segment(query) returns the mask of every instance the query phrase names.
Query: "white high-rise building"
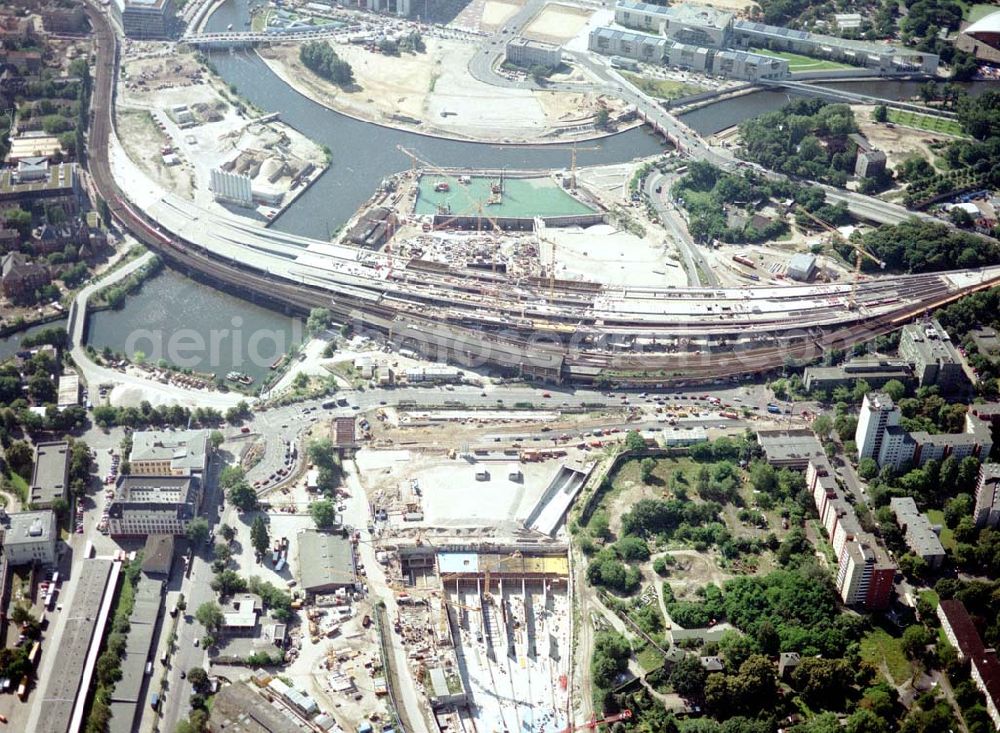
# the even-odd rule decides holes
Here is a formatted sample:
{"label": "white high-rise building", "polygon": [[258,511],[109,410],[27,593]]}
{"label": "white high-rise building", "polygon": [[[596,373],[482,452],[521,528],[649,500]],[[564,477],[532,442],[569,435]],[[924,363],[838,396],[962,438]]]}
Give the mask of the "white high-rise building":
{"label": "white high-rise building", "polygon": [[883,393],[869,393],[864,398],[855,435],[859,459],[872,458],[878,461],[881,455],[886,428],[892,426],[898,426],[900,418],[900,413],[899,409],[888,395]]}

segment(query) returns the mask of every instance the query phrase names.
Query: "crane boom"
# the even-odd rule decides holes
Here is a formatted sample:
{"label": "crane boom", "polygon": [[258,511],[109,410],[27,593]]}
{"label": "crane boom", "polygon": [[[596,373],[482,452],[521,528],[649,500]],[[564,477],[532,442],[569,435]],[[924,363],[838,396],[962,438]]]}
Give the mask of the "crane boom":
{"label": "crane boom", "polygon": [[838,241],[852,248],[855,254],[855,265],[848,304],[849,310],[854,310],[857,305],[857,290],[861,275],[861,269],[863,258],[868,258],[884,270],[886,263],[875,256],[856,243],[843,237],[837,229],[827,222],[808,211],[799,204],[799,209],[809,218],[818,224],[832,235]]}
{"label": "crane boom", "polygon": [[591,721],[577,725],[571,724],[561,732],[563,733],[570,733],[581,730],[591,730],[600,725],[610,723],[631,719],[632,713],[631,709],[626,709],[614,715],[605,717],[599,720],[593,719]]}

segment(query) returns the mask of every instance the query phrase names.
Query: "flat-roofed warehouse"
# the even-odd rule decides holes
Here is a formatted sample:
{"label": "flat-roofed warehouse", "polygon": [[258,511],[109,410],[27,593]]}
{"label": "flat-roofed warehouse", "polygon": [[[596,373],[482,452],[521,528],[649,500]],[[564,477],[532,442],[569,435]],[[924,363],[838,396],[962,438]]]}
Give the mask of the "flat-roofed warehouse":
{"label": "flat-roofed warehouse", "polygon": [[51,508],[56,500],[67,498],[68,488],[69,454],[69,444],[65,441],[38,443],[35,449],[35,457],[29,499],[31,505],[35,508]]}
{"label": "flat-roofed warehouse", "polygon": [[301,733],[312,730],[295,718],[290,711],[271,702],[256,692],[247,684],[240,682],[224,686],[214,698],[207,729],[213,733]]}
{"label": "flat-roofed warehouse", "polygon": [[340,534],[333,534],[314,531],[304,531],[297,535],[298,544],[300,584],[308,594],[322,594],[343,588],[354,589],[357,580],[353,548],[351,541]]}

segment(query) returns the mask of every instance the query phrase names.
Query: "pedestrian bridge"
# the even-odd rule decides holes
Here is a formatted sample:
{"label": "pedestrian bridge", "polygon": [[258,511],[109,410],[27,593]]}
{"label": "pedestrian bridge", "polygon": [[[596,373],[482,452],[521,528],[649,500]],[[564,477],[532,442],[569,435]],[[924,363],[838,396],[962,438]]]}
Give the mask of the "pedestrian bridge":
{"label": "pedestrian bridge", "polygon": [[957,118],[954,112],[933,108],[910,102],[886,99],[870,95],[833,88],[814,83],[807,83],[790,79],[760,79],[755,82],[761,86],[774,87],[780,87],[814,97],[821,97],[854,104],[883,105],[887,107],[926,115],[952,119]]}

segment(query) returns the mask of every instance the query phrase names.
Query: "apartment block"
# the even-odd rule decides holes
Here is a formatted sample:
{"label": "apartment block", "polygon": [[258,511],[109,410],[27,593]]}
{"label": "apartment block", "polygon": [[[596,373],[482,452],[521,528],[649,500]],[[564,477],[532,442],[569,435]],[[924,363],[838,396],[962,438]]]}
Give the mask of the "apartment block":
{"label": "apartment block", "polygon": [[936,319],[905,325],[901,333],[899,349],[899,355],[914,365],[914,373],[921,386],[937,386],[944,395],[965,389],[969,383],[963,368],[962,361],[949,335]]}
{"label": "apartment block", "polygon": [[937,532],[926,515],[920,512],[913,498],[909,497],[895,497],[890,500],[890,507],[896,518],[897,523],[904,533],[904,540],[907,546],[914,555],[921,558],[932,568],[939,568],[944,561],[946,554]]}
{"label": "apartment block", "polygon": [[1000,523],[1000,464],[990,463],[983,463],[980,468],[976,494],[976,500],[973,517],[978,528],[987,527],[996,528]]}
{"label": "apartment block", "polygon": [[985,697],[987,711],[995,727],[1000,727],[1000,663],[994,650],[986,648],[972,619],[963,603],[955,600],[943,600],[938,604],[937,615],[941,622],[941,627],[949,641],[957,651],[958,661],[970,664],[971,677],[980,691]]}
{"label": "apartment block", "polygon": [[208,455],[207,450],[208,430],[181,430],[179,431],[138,431],[133,434],[132,449],[129,455],[131,474],[137,476],[165,476],[182,477],[203,475],[207,467]]}

